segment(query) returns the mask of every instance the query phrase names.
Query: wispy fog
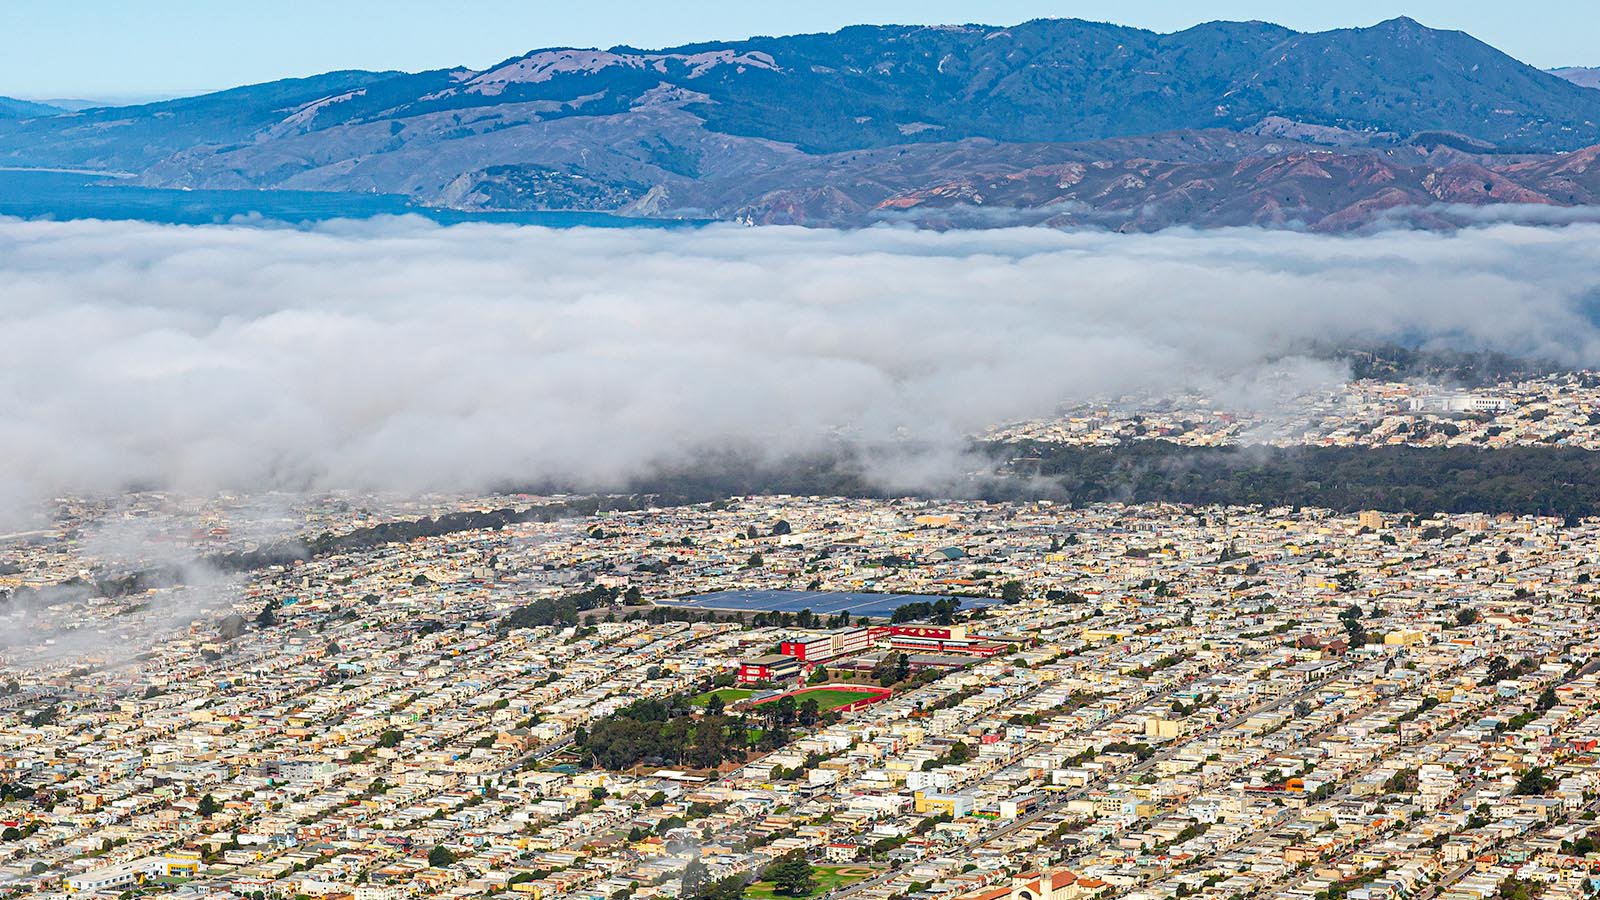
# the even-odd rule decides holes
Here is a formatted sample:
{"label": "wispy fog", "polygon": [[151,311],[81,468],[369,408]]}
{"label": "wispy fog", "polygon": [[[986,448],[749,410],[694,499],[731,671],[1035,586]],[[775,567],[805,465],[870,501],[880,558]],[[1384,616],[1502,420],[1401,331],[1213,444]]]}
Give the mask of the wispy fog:
{"label": "wispy fog", "polygon": [[329,487],[468,490],[537,480],[601,489],[722,450],[751,451],[775,460],[837,441],[911,439],[954,450],[969,432],[1110,392],[1199,388],[1250,399],[1281,393],[1283,373],[1308,387],[1343,376],[1336,366],[1302,358],[1311,345],[1403,339],[1600,364],[1600,334],[1584,310],[1600,288],[1600,225],[1538,228],[1503,223],[1447,235],[1399,231],[1349,239],[1249,230],[1131,236],[1025,229],[944,233],[885,228],[855,232],[790,229],[566,230],[479,225],[445,228],[406,219],[329,225],[311,230],[0,221],[0,522],[20,522],[35,502],[65,492],[112,491],[134,483],[194,490]]}

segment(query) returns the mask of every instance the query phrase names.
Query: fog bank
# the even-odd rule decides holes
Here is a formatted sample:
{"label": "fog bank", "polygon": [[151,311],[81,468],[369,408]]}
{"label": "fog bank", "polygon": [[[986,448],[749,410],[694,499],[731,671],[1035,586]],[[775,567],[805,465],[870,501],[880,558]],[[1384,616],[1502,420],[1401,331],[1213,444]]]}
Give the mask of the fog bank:
{"label": "fog bank", "polygon": [[[772,462],[844,441],[912,441],[954,453],[970,432],[1108,393],[1202,388],[1251,398],[1268,370],[1313,385],[1343,377],[1338,366],[1303,358],[1311,344],[1404,341],[1600,365],[1600,335],[1587,310],[1600,293],[1600,224],[1548,229],[1501,223],[1447,235],[1398,231],[1349,238],[1251,230],[1122,235],[1026,229],[941,233],[885,228],[854,232],[721,226],[697,230],[564,230],[492,225],[435,226],[412,218],[290,229],[0,220],[0,403],[0,524],[24,522],[40,501],[68,492],[106,492],[137,484],[190,491],[341,488],[468,490],[539,481],[603,490],[721,451],[749,452]],[[898,483],[942,476],[931,470],[882,474]]]}

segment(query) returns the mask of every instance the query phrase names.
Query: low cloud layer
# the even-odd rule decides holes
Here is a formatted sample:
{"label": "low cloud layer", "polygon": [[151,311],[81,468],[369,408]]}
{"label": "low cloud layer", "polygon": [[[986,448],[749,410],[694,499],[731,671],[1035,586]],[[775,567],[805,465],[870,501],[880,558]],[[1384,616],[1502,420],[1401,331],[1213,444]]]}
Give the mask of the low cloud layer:
{"label": "low cloud layer", "polygon": [[1249,230],[1129,236],[1028,229],[943,233],[884,228],[855,232],[792,229],[566,230],[480,225],[445,228],[405,219],[330,224],[313,230],[0,221],[0,402],[0,522],[22,522],[39,501],[67,492],[109,492],[137,483],[190,490],[352,488],[469,490],[538,480],[602,489],[719,451],[753,451],[773,460],[822,448],[841,438],[958,447],[964,435],[998,422],[1046,414],[1064,402],[1131,390],[1220,389],[1248,397],[1265,370],[1311,381],[1339,378],[1337,368],[1300,358],[1314,344],[1403,339],[1600,365],[1600,333],[1584,310],[1600,295],[1600,226],[1488,226],[1446,235],[1402,231],[1349,239]]}

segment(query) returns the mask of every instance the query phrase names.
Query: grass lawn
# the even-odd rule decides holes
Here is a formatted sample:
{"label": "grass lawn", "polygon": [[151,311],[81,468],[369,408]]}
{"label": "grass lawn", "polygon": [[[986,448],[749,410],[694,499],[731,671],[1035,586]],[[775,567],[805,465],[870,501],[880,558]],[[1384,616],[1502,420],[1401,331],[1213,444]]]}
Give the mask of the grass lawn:
{"label": "grass lawn", "polygon": [[[816,887],[808,897],[817,897],[839,887],[844,887],[866,879],[874,874],[877,870],[859,865],[828,866],[815,866],[813,878]],[[747,900],[802,900],[802,898],[792,898],[774,893],[772,882],[758,881],[746,887],[744,895]]]}
{"label": "grass lawn", "polygon": [[725,705],[730,705],[735,702],[745,699],[753,695],[754,691],[736,688],[724,688],[705,693],[692,698],[690,704],[697,706],[706,706],[714,695],[720,697]]}
{"label": "grass lawn", "polygon": [[808,699],[816,699],[819,710],[824,712],[869,698],[874,695],[870,692],[841,689],[825,689],[812,691],[796,696],[796,703],[802,703]]}

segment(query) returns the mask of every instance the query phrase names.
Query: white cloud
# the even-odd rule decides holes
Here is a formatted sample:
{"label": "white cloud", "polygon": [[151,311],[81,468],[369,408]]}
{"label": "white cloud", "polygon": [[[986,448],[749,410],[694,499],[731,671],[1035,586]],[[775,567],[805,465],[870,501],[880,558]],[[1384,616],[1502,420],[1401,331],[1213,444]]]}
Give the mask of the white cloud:
{"label": "white cloud", "polygon": [[[1246,230],[1125,235],[1021,229],[942,233],[886,228],[852,232],[798,229],[566,230],[474,225],[447,228],[401,219],[327,225],[312,230],[0,221],[0,404],[0,521],[16,519],[40,500],[65,492],[111,491],[135,482],[192,490],[327,487],[466,490],[546,479],[602,488],[724,448],[755,450],[770,459],[824,447],[840,433],[873,441],[910,437],[949,449],[983,426],[1047,413],[1062,402],[1112,392],[1235,384],[1243,396],[1264,365],[1319,343],[1403,338],[1600,364],[1600,335],[1583,308],[1600,286],[1600,225],[1547,229],[1498,224],[1448,235],[1394,231],[1358,238]],[[1296,378],[1337,376],[1337,372],[1289,359]]]}

